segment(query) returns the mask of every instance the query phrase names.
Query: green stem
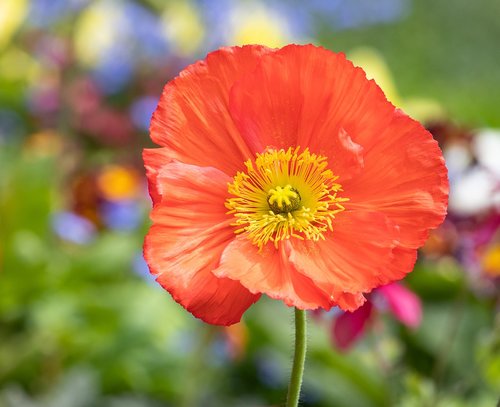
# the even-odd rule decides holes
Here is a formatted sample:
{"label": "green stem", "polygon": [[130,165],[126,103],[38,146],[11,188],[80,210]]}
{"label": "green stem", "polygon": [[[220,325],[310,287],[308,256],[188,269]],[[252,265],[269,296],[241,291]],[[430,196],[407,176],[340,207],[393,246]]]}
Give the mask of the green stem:
{"label": "green stem", "polygon": [[208,326],[202,325],[200,328],[201,332],[198,333],[198,340],[186,364],[185,377],[184,376],[185,383],[181,398],[179,405],[183,407],[192,407],[199,406],[201,391],[204,385],[208,386],[210,385],[209,381],[210,373],[205,365],[206,361],[206,349],[209,348],[217,332],[217,328],[209,325]]}
{"label": "green stem", "polygon": [[295,308],[295,348],[293,364],[289,385],[287,399],[286,407],[297,407],[299,401],[305,361],[307,342],[307,334],[306,311]]}

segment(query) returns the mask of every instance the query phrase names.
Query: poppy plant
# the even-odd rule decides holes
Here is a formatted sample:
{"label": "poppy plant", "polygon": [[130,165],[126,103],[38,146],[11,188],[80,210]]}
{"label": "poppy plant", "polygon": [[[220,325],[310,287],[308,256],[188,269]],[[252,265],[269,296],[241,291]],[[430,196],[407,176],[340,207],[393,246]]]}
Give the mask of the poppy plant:
{"label": "poppy plant", "polygon": [[194,315],[211,324],[232,325],[263,294],[300,309],[330,309],[333,305],[352,312],[365,302],[364,294],[379,286],[401,279],[413,268],[417,249],[425,243],[429,230],[441,224],[446,212],[448,192],[447,172],[440,149],[430,134],[418,123],[388,102],[380,88],[341,54],[310,45],[290,45],[277,50],[255,45],[219,49],[183,71],[165,87],[150,125],[151,139],[162,148],[144,150],[144,158],[153,205],[151,217],[153,223],[145,239],[144,254],[151,271],[172,297]]}

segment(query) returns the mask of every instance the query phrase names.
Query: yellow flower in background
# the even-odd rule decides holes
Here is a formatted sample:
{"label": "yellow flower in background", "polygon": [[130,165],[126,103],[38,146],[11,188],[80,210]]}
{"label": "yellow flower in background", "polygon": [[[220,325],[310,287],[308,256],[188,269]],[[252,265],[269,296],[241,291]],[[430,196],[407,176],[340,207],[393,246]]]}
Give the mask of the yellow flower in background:
{"label": "yellow flower in background", "polygon": [[228,45],[262,44],[271,47],[280,47],[288,43],[292,40],[290,31],[287,20],[283,17],[269,9],[262,4],[249,4],[236,7],[231,14],[228,22],[229,26]]}
{"label": "yellow flower in background", "polygon": [[109,165],[103,169],[103,170],[99,175],[97,180],[99,188],[106,199],[114,201],[134,198],[139,194],[140,179],[137,173],[134,169],[117,165]]}
{"label": "yellow flower in background", "polygon": [[392,78],[390,70],[382,56],[379,52],[372,48],[366,47],[359,47],[348,53],[349,58],[354,64],[363,68],[369,79],[375,79],[376,83],[382,88],[388,100],[396,106],[400,105],[400,98]]}
{"label": "yellow flower in background", "polygon": [[382,55],[375,49],[368,47],[359,47],[348,53],[349,59],[356,65],[362,67],[365,71],[369,79],[374,79],[384,92],[388,100],[411,116],[422,122],[427,122],[444,118],[445,114],[443,107],[437,101],[427,98],[414,97],[410,98],[404,98],[398,93],[391,73]]}
{"label": "yellow flower in background", "polygon": [[18,47],[11,46],[3,51],[0,55],[0,77],[10,81],[25,81],[32,83],[40,77],[41,68],[39,62],[22,49]]}
{"label": "yellow flower in background", "polygon": [[164,27],[164,31],[165,35],[178,54],[185,56],[191,55],[198,50],[204,39],[205,33],[205,29],[199,12],[191,2],[175,1],[168,4],[165,9],[162,15],[162,20]]}
{"label": "yellow flower in background", "polygon": [[90,67],[94,66],[98,63],[117,40],[117,28],[120,24],[121,12],[116,3],[109,1],[99,1],[93,3],[83,11],[76,24],[74,41],[76,54],[82,64]]}
{"label": "yellow flower in background", "polygon": [[482,263],[483,268],[486,273],[493,277],[500,277],[500,244],[495,244],[487,249],[483,256]]}
{"label": "yellow flower in background", "polygon": [[27,4],[26,0],[0,0],[0,50],[9,43],[11,37],[22,22],[27,12]]}

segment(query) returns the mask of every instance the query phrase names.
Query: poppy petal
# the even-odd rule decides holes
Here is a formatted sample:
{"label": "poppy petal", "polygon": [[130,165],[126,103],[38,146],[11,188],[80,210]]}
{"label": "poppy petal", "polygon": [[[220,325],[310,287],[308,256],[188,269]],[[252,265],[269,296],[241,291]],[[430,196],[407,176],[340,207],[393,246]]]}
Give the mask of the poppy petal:
{"label": "poppy petal", "polygon": [[390,267],[395,258],[393,252],[398,242],[398,229],[385,215],[375,212],[346,212],[339,215],[334,221],[334,229],[325,239],[317,242],[294,240],[292,244],[293,248],[290,260],[299,271],[311,279],[324,290],[328,292],[336,292],[361,293],[368,292],[375,287],[388,282],[400,279],[411,270],[413,263],[405,265],[400,264],[396,267]]}
{"label": "poppy petal", "polygon": [[[267,147],[286,148],[290,146],[308,147],[312,152],[327,156],[331,165],[344,159],[338,150],[338,142],[335,136],[340,133],[347,133],[358,145],[377,136],[393,115],[394,107],[388,102],[379,87],[372,81],[368,81],[363,70],[355,67],[343,54],[336,54],[323,48],[310,45],[302,46],[290,45],[262,58],[256,69],[236,82],[231,90],[230,101],[230,110],[237,126],[254,153],[261,152]],[[338,167],[344,171],[334,173],[346,178],[351,170],[348,162]]]}
{"label": "poppy petal", "polygon": [[350,201],[345,203],[345,207],[352,210],[360,210],[377,211],[384,214],[400,228],[399,240],[402,247],[415,249],[423,245],[428,236],[429,229],[436,228],[443,220],[446,213],[449,186],[448,188],[447,172],[441,152],[435,140],[420,124],[399,112],[383,131],[379,140],[364,155],[364,169],[355,177],[342,184],[345,196],[349,197]]}
{"label": "poppy petal", "polygon": [[362,293],[352,293],[341,291],[339,288],[335,289],[328,287],[328,289],[331,294],[331,298],[334,304],[343,310],[353,312],[365,303],[366,299]]}
{"label": "poppy petal", "polygon": [[228,110],[229,89],[240,76],[254,69],[260,57],[273,50],[262,46],[253,45],[251,46],[222,48],[207,55],[206,59],[189,66],[165,86],[157,108],[153,115],[150,128],[151,137],[154,142],[171,150],[171,156],[180,161],[201,166],[211,166],[233,176],[238,169],[243,168],[244,161],[252,156],[247,146],[235,126]]}
{"label": "poppy petal", "polygon": [[162,198],[161,204],[154,207],[151,216],[153,224],[145,239],[144,255],[152,274],[157,275],[157,280],[172,296],[179,303],[195,316],[211,324],[228,325],[238,322],[247,308],[259,298],[259,294],[252,294],[238,282],[225,278],[217,278],[212,272],[219,264],[221,255],[225,248],[234,238],[234,233],[226,213],[224,203],[227,192],[228,177],[216,168],[194,166],[173,162],[162,167],[156,177],[156,189]]}
{"label": "poppy petal", "polygon": [[220,265],[214,272],[219,277],[227,277],[238,281],[249,290],[254,293],[265,293],[271,298],[283,300],[289,306],[294,306],[301,309],[315,309],[319,307],[330,309],[333,304],[329,295],[312,282],[310,278],[296,271],[289,261],[290,249],[289,244],[281,244],[278,250],[271,244],[265,245],[261,251],[244,236],[240,236],[229,244],[222,255]]}
{"label": "poppy petal", "polygon": [[151,197],[154,206],[161,201],[161,196],[157,188],[157,178],[159,173],[164,166],[172,161],[168,153],[168,149],[162,148],[155,149],[143,149],[143,158],[147,176],[149,193]]}

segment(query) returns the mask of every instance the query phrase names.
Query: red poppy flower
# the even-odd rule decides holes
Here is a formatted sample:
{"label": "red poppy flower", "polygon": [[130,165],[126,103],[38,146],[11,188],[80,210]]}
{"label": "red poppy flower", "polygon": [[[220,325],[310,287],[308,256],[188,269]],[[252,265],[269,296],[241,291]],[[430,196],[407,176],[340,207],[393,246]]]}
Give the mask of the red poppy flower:
{"label": "red poppy flower", "polygon": [[365,302],[363,294],[379,286],[403,278],[414,266],[417,248],[423,245],[429,230],[439,225],[445,216],[448,192],[447,174],[441,152],[431,135],[419,124],[394,107],[375,83],[366,79],[364,71],[353,66],[344,56],[319,47],[290,45],[280,49],[252,46],[224,48],[209,54],[206,59],[191,65],[165,87],[151,124],[151,138],[162,148],[145,150],[144,155],[153,207],[151,216],[153,224],[145,240],[144,252],[151,271],[172,297],[194,315],[209,323],[229,325],[239,321],[244,311],[264,294],[301,309],[330,308],[337,305],[345,310],[355,310]]}

